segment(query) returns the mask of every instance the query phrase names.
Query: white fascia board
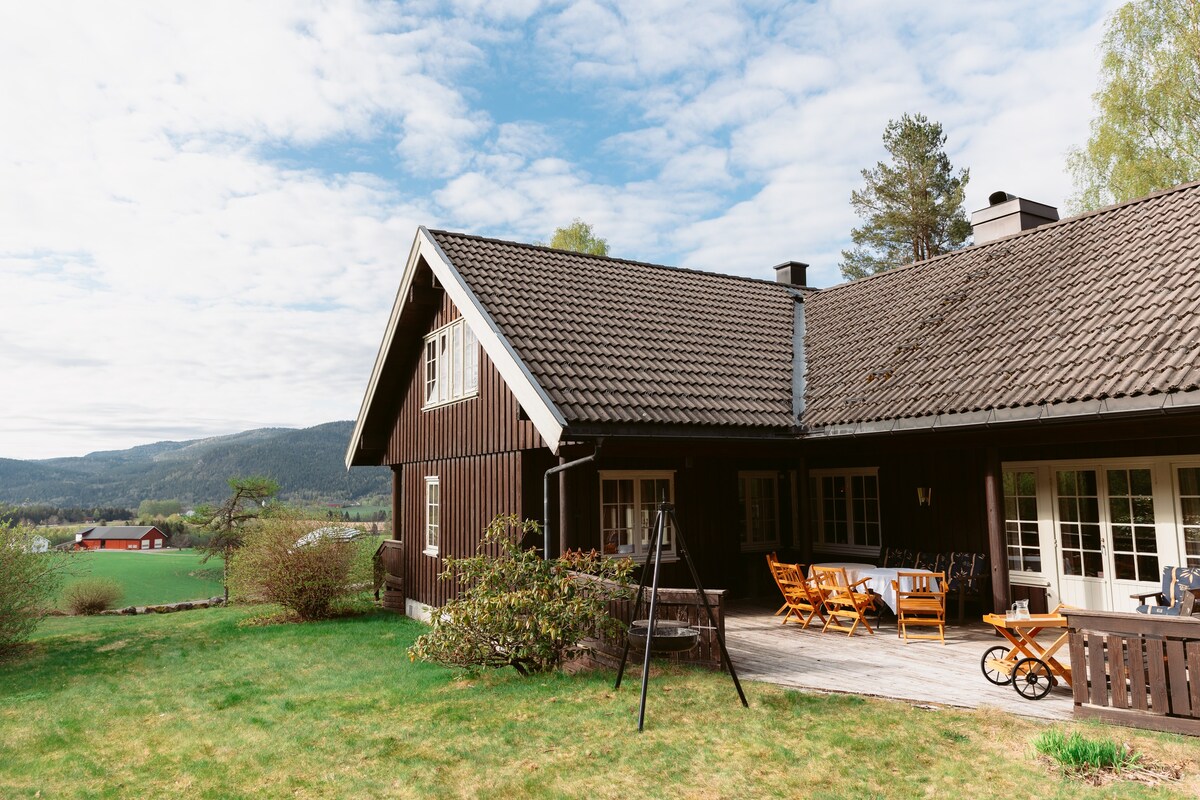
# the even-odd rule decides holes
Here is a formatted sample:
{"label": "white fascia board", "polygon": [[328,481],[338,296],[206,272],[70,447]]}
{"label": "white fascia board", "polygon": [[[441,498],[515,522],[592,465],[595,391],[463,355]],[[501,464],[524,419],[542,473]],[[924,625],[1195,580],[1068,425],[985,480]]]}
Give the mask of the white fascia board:
{"label": "white fascia board", "polygon": [[551,451],[556,453],[567,422],[543,388],[535,379],[490,315],[425,227],[418,230],[416,247],[429,265],[485,351]]}
{"label": "white fascia board", "polygon": [[389,319],[372,371],[345,457],[346,468],[350,469],[354,455],[359,446],[368,411],[373,402],[380,378],[382,374],[385,360],[401,316],[415,274],[420,252],[421,228],[415,236]]}

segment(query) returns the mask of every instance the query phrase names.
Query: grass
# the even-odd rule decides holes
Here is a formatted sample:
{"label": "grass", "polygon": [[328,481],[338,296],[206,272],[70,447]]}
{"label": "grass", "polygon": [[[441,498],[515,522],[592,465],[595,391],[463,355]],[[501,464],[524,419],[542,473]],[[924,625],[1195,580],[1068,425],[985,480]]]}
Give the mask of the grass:
{"label": "grass", "polygon": [[[527,797],[651,798],[976,796],[1158,798],[1195,796],[1200,784],[1112,784],[1101,789],[1080,784],[1037,762],[1031,743],[1046,726],[997,712],[928,711],[889,701],[801,693],[749,682],[750,709],[741,708],[727,676],[676,668],[653,675],[645,734],[636,733],[637,676],[614,692],[611,672],[523,679],[510,671],[469,678],[430,664],[410,663],[404,651],[424,626],[383,612],[306,625],[255,626],[244,623],[262,611],[222,608],[168,615],[50,619],[18,657],[0,664],[0,797],[158,798]],[[1121,730],[1122,736],[1159,760],[1194,760],[1195,741],[1173,736]]]}
{"label": "grass", "polygon": [[1138,757],[1125,749],[1123,745],[1111,739],[1095,739],[1084,737],[1078,730],[1067,734],[1058,729],[1051,729],[1042,733],[1034,742],[1035,748],[1041,753],[1051,758],[1068,770],[1094,770],[1109,769],[1118,770],[1136,764]]}
{"label": "grass", "polygon": [[[202,565],[202,554],[191,550],[170,551],[100,552],[81,551],[70,554],[70,572],[64,584],[64,589],[75,581],[86,577],[109,578],[119,582],[124,594],[117,602],[119,606],[157,604],[205,598],[222,595],[221,560],[217,557]],[[57,606],[65,610],[60,594]]]}

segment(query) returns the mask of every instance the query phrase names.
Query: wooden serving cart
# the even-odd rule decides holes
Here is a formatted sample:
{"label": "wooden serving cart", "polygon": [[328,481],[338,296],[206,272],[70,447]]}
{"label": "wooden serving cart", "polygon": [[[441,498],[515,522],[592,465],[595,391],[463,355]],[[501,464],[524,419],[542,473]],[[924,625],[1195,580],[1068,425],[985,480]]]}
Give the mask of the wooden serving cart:
{"label": "wooden serving cart", "polygon": [[1056,659],[1055,655],[1068,641],[1067,619],[1059,612],[1067,606],[1060,605],[1049,614],[1031,614],[1026,618],[1016,619],[1007,614],[986,614],[982,620],[991,625],[1010,643],[1011,647],[999,645],[988,648],[981,660],[981,668],[986,679],[996,685],[1013,685],[1017,693],[1026,699],[1035,700],[1043,698],[1059,680],[1071,686],[1071,667]]}

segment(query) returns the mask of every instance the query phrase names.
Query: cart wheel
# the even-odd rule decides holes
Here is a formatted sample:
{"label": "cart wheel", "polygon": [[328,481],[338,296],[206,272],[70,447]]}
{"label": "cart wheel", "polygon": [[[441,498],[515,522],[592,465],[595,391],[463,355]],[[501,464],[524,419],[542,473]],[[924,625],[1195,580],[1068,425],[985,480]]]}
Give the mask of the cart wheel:
{"label": "cart wheel", "polygon": [[1050,669],[1047,664],[1039,659],[1027,658],[1017,661],[1013,668],[1012,677],[1012,682],[1018,694],[1027,699],[1036,700],[1043,698],[1050,690],[1054,684],[1054,679]]}
{"label": "cart wheel", "polygon": [[1005,646],[993,646],[986,650],[981,660],[981,668],[985,678],[993,684],[1001,686],[1009,684],[1012,680],[1011,675],[1005,673],[988,662],[1004,659],[1010,651]]}

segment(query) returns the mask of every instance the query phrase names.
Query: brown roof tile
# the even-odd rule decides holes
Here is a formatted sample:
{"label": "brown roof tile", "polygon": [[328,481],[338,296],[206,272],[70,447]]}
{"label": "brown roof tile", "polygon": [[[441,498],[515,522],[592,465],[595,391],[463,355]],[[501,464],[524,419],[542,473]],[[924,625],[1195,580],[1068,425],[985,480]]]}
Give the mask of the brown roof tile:
{"label": "brown roof tile", "polygon": [[574,253],[441,231],[429,232],[569,424],[629,424],[791,428],[792,422],[792,345],[794,301],[788,287],[770,282]]}
{"label": "brown roof tile", "polygon": [[807,383],[805,424],[815,427],[1174,391],[1200,389],[1200,184],[1193,184],[815,293],[806,300]]}

